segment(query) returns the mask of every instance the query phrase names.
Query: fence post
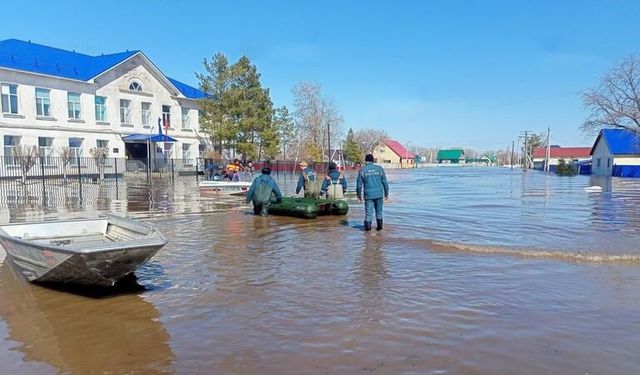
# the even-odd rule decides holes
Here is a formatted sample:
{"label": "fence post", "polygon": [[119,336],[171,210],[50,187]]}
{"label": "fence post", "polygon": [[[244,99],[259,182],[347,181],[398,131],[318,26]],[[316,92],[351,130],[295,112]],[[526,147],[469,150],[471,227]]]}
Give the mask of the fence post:
{"label": "fence post", "polygon": [[118,169],[117,165],[118,163],[118,159],[114,157],[114,168],[115,176],[116,188],[118,188]]}
{"label": "fence post", "polygon": [[79,155],[76,155],[77,165],[78,174],[79,186],[79,196],[81,202],[83,200],[82,195],[82,179],[81,172],[80,159]]}
{"label": "fence post", "polygon": [[43,190],[45,187],[45,179],[44,162],[44,158],[42,155],[40,158],[41,170],[42,180],[43,186]]}
{"label": "fence post", "polygon": [[173,158],[169,159],[171,160],[171,171],[172,183],[174,180],[174,160]]}

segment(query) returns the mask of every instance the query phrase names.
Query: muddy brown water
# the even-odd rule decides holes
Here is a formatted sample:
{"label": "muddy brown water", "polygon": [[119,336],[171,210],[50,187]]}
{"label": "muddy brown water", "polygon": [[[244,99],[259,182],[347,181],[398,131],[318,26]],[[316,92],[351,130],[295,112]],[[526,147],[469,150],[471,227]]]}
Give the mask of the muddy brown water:
{"label": "muddy brown water", "polygon": [[[0,202],[2,221],[48,220],[90,215],[107,210],[155,224],[171,242],[149,263],[136,272],[136,280],[108,294],[53,289],[24,282],[6,263],[0,266],[0,374],[94,373],[267,374],[640,374],[640,180],[602,179],[581,176],[566,178],[495,168],[435,168],[389,172],[392,196],[385,206],[385,231],[366,235],[361,229],[362,209],[351,197],[351,212],[345,217],[330,217],[307,221],[281,217],[255,218],[239,199],[200,194],[194,177],[174,181],[130,181],[119,186],[86,187],[81,201],[72,186],[49,188],[47,199],[15,195]],[[293,193],[293,178],[281,174],[277,179],[287,193]],[[600,186],[602,191],[588,192],[590,186]]]}

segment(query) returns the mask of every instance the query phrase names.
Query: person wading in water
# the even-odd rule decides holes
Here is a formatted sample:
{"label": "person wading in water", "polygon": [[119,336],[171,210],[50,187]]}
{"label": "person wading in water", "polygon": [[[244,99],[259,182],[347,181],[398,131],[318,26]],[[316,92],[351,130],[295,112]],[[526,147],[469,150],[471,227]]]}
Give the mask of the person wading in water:
{"label": "person wading in water", "polygon": [[300,190],[304,188],[304,198],[310,198],[317,199],[320,193],[317,178],[316,172],[313,168],[313,161],[309,166],[305,161],[298,163],[302,170],[299,177],[296,189],[296,194],[299,194]]}
{"label": "person wading in water", "polygon": [[357,179],[356,190],[358,200],[362,202],[364,194],[365,212],[364,227],[365,231],[371,231],[373,212],[375,210],[378,231],[383,230],[383,198],[388,200],[389,189],[385,173],[383,168],[373,163],[373,155],[367,154],[365,158],[365,166],[359,171]]}
{"label": "person wading in water", "polygon": [[282,195],[279,188],[270,175],[271,173],[271,169],[265,166],[262,170],[262,174],[254,180],[246,196],[246,203],[253,202],[254,210],[254,215],[268,216],[268,209],[272,202],[276,202],[278,203],[282,201]]}

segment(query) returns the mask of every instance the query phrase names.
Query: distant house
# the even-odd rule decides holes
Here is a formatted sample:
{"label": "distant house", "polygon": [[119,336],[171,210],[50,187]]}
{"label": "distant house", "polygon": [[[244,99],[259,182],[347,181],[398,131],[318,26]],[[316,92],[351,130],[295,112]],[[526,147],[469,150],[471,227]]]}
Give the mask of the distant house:
{"label": "distant house", "polygon": [[395,168],[413,168],[415,165],[415,155],[398,142],[394,140],[387,140],[380,143],[374,150],[373,155],[377,162],[384,167]]}
{"label": "distant house", "polygon": [[640,177],[640,134],[623,129],[603,129],[600,132],[590,152],[592,159],[592,175],[626,177]]}
{"label": "distant house", "polygon": [[[557,167],[560,159],[564,159],[568,163],[583,161],[590,159],[591,147],[564,147],[553,145],[548,149],[550,150],[549,165],[549,170],[554,172]],[[540,147],[533,151],[533,168],[539,170],[545,170],[546,154],[547,150],[546,147]]]}
{"label": "distant house", "polygon": [[464,164],[465,160],[464,151],[461,149],[443,149],[438,151],[437,158],[437,162],[440,164]]}

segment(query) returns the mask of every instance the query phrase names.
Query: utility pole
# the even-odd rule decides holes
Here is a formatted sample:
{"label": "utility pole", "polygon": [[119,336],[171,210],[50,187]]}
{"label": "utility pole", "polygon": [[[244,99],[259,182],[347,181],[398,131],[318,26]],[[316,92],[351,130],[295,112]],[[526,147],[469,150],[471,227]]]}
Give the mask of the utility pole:
{"label": "utility pole", "polygon": [[510,160],[510,165],[512,171],[513,169],[514,165],[514,153],[515,141],[512,140],[512,144]]}
{"label": "utility pole", "polygon": [[331,147],[331,143],[330,136],[331,138],[330,127],[330,121],[327,121],[327,136],[328,154],[328,163],[330,163],[332,162]]}
{"label": "utility pole", "polygon": [[547,137],[546,157],[545,166],[545,172],[549,172],[550,168],[549,169],[550,155],[550,129],[548,126],[547,132],[548,130]]}

